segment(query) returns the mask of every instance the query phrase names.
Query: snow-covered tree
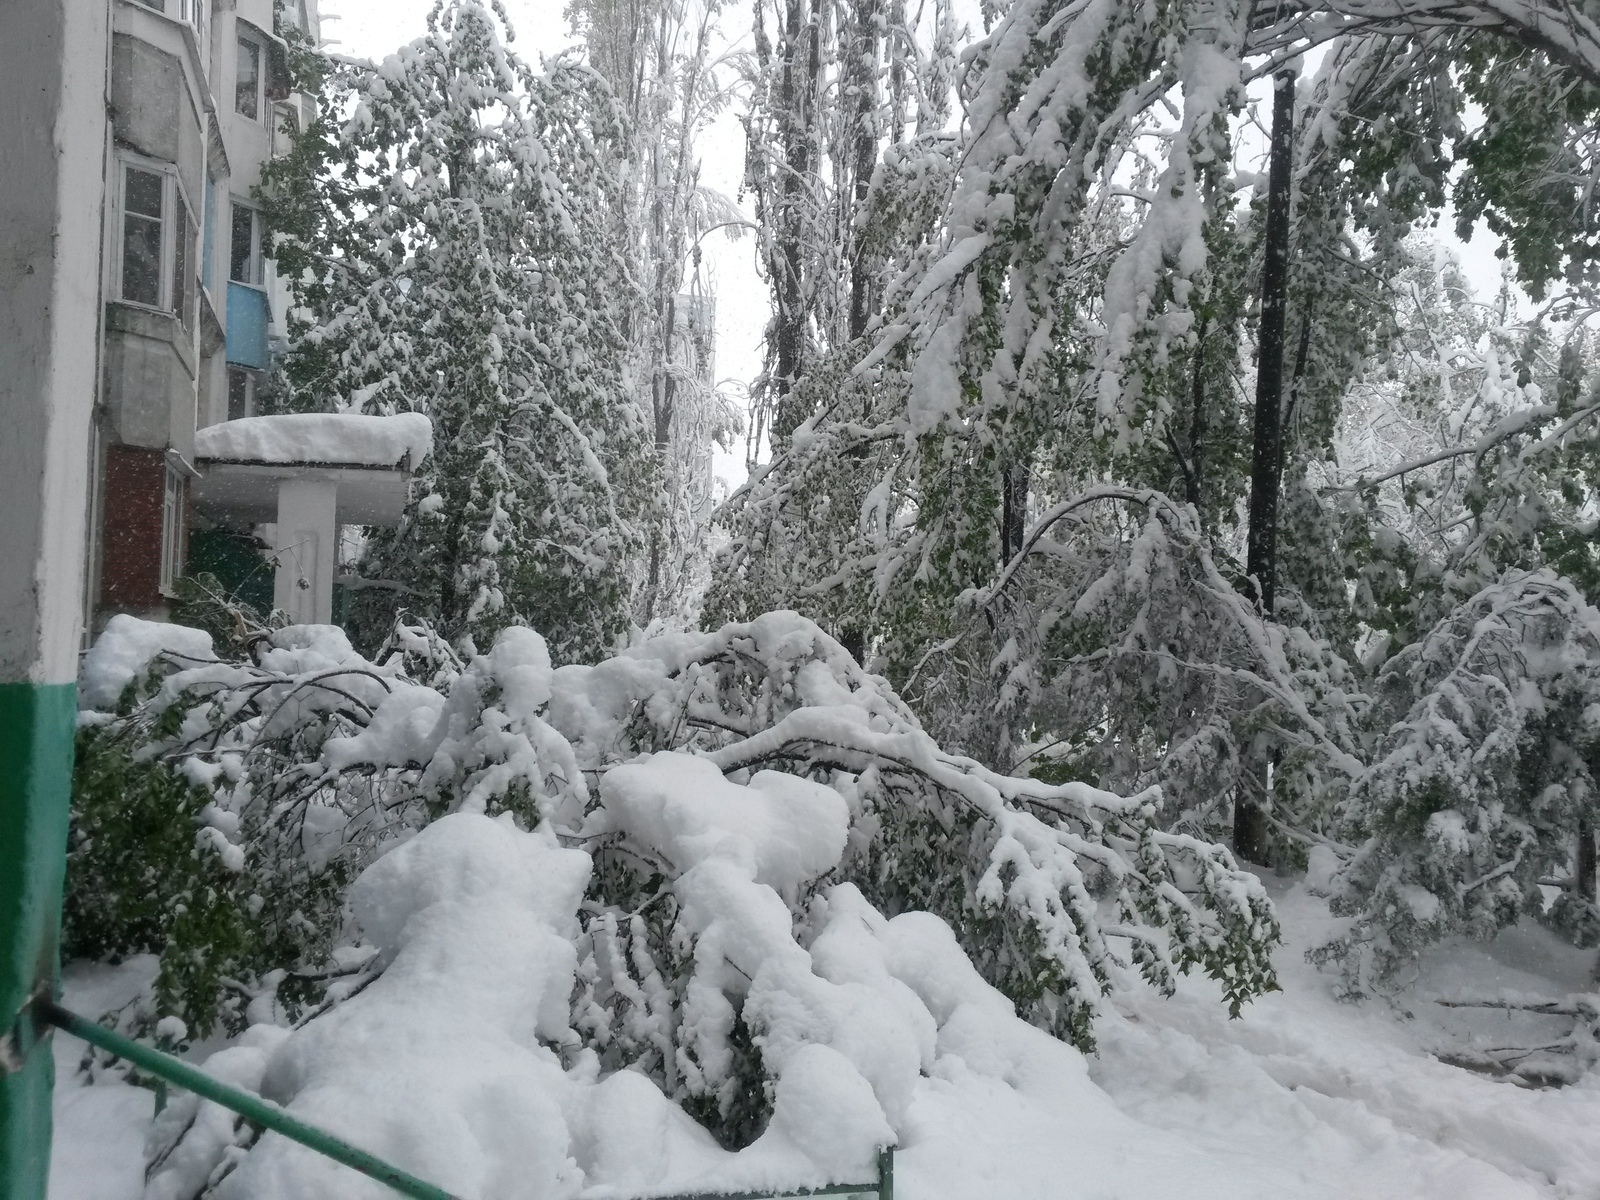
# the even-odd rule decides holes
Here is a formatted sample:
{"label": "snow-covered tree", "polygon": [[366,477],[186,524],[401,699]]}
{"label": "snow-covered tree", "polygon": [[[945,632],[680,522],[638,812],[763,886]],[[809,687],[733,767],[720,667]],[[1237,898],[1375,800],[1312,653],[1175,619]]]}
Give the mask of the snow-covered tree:
{"label": "snow-covered tree", "polygon": [[853,0],[838,5],[795,0],[760,0],[754,5],[755,47],[750,67],[745,186],[753,198],[761,231],[761,266],[771,289],[774,313],[767,332],[767,365],[754,393],[757,413],[777,445],[813,411],[796,393],[811,370],[863,337],[880,308],[889,241],[874,234],[869,196],[884,148],[941,130],[948,118],[955,29],[947,3],[936,3],[931,14],[909,11],[903,0]]}
{"label": "snow-covered tree", "polygon": [[[354,653],[339,631],[317,626],[257,631],[243,661],[216,661],[205,636],[120,618],[85,664],[85,702],[122,709],[86,719],[103,749],[180,779],[206,800],[199,821],[177,808],[164,817],[207,863],[215,855],[232,876],[212,906],[280,932],[238,955],[200,930],[156,933],[139,946],[169,955],[176,970],[210,969],[177,1010],[197,1029],[218,1013],[221,965],[232,967],[240,998],[220,1011],[236,1023],[244,1000],[273,995],[286,978],[324,980],[343,931],[342,891],[356,872],[445,811],[508,813],[530,828],[541,824],[587,848],[596,860],[582,952],[596,957],[580,1026],[617,1065],[637,1059],[665,1085],[713,1100],[734,1075],[729,1026],[703,1027],[686,1012],[698,1002],[674,922],[687,919],[674,890],[686,864],[672,846],[618,820],[616,797],[637,764],[653,756],[697,777],[697,790],[714,792],[723,780],[830,794],[850,832],[827,881],[852,883],[885,914],[925,909],[945,919],[980,970],[1032,1023],[1085,1046],[1105,996],[1140,979],[1169,992],[1176,974],[1197,967],[1221,981],[1234,1007],[1271,985],[1276,924],[1263,893],[1219,845],[1159,828],[1156,790],[1124,797],[1080,783],[1009,778],[940,748],[882,679],[864,672],[838,643],[795,613],[778,613],[706,634],[660,635],[596,665],[552,668],[543,640],[520,626],[503,630],[489,652],[463,661],[423,626],[397,625],[376,663]],[[114,914],[144,893],[126,879],[81,875],[100,910]],[[685,1074],[676,1049],[661,1057],[661,1037],[695,1061],[704,1087]],[[637,1012],[656,975],[670,993]],[[801,917],[811,892],[793,889],[784,897]],[[795,846],[810,836],[797,798]],[[116,856],[117,842],[101,840],[97,854]]]}
{"label": "snow-covered tree", "polygon": [[1600,807],[1594,771],[1600,757],[1600,615],[1566,579],[1544,570],[1511,572],[1455,609],[1424,638],[1390,659],[1377,682],[1387,708],[1399,715],[1385,736],[1374,764],[1359,780],[1344,813],[1345,836],[1360,840],[1360,850],[1341,868],[1334,907],[1354,916],[1351,930],[1320,953],[1344,961],[1347,986],[1359,991],[1387,981],[1415,960],[1421,948],[1452,933],[1487,939],[1521,918],[1546,913],[1540,884],[1555,878],[1566,888],[1555,917],[1591,942],[1600,936],[1600,911],[1594,906],[1592,878],[1584,889],[1575,869],[1585,856],[1574,853],[1581,835],[1592,839]]}
{"label": "snow-covered tree", "polygon": [[697,600],[709,554],[711,482],[706,466],[713,442],[729,446],[742,425],[738,407],[713,376],[715,294],[702,265],[702,242],[714,233],[740,234],[750,224],[728,199],[702,183],[699,139],[728,106],[737,77],[727,54],[718,52],[722,3],[660,0],[634,5],[605,0],[573,0],[567,18],[584,38],[590,62],[609,82],[626,119],[628,146],[625,226],[631,274],[644,296],[644,306],[632,315],[629,328],[635,383],[650,421],[659,486],[634,616],[643,627],[660,617],[682,621]]}
{"label": "snow-covered tree", "polygon": [[338,62],[329,73],[321,116],[268,180],[282,263],[308,316],[297,322],[286,365],[291,405],[361,411],[422,411],[433,420],[435,453],[421,465],[400,527],[371,535],[360,560],[354,620],[367,641],[380,641],[399,607],[428,617],[450,636],[488,640],[505,625],[530,620],[549,630],[559,657],[583,656],[608,647],[628,621],[632,560],[640,548],[651,475],[647,428],[628,385],[628,324],[640,306],[624,252],[623,122],[603,79],[566,57],[533,71],[504,46],[495,12],[470,0],[435,5],[426,35],[378,64]]}

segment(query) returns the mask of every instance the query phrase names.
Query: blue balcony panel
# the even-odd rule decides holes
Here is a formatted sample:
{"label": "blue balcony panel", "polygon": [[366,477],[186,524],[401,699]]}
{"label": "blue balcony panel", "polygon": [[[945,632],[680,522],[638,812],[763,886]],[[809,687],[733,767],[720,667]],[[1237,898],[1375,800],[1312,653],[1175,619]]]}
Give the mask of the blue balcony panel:
{"label": "blue balcony panel", "polygon": [[229,281],[228,285],[226,323],[226,362],[264,371],[268,364],[268,333],[270,314],[267,294],[261,289]]}

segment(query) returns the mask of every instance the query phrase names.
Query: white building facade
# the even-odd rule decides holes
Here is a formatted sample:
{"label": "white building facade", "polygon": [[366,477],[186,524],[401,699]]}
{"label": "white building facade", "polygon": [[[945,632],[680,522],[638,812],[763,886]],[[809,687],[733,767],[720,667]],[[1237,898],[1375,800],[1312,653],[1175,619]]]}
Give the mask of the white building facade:
{"label": "white building facade", "polygon": [[100,384],[91,454],[93,484],[85,612],[92,632],[117,612],[164,618],[187,560],[191,527],[208,521],[193,505],[196,430],[254,414],[274,347],[283,338],[286,292],[277,278],[252,191],[261,181],[263,168],[313,116],[311,99],[293,91],[285,37],[318,35],[317,0],[109,0],[110,44],[106,64],[107,127],[101,281]]}

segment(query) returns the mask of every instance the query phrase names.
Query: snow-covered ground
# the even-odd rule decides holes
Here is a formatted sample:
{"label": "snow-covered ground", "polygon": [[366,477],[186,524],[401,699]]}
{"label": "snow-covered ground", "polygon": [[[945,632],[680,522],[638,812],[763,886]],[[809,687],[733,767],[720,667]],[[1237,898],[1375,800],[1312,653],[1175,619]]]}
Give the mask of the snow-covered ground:
{"label": "snow-covered ground", "polygon": [[[1303,949],[1320,941],[1330,922],[1324,904],[1298,883],[1269,879],[1289,941],[1278,956],[1284,991],[1250,1004],[1241,1020],[1229,1021],[1212,984],[1187,980],[1178,997],[1136,996],[1099,1024],[1100,1054],[1087,1059],[1056,1043],[1019,1054],[976,1039],[942,1038],[932,1069],[918,1080],[902,1125],[896,1184],[904,1200],[994,1197],[1172,1200],[1344,1197],[1467,1200],[1600,1196],[1600,1077],[1559,1088],[1529,1088],[1438,1061],[1470,1045],[1538,1039],[1529,1018],[1443,1009],[1436,997],[1521,992],[1553,997],[1592,989],[1593,954],[1573,951],[1536,929],[1515,929],[1488,947],[1453,946],[1436,951],[1410,989],[1394,1002],[1341,1003],[1333,998],[1332,979],[1303,962]],[[142,1144],[151,1122],[151,1093],[112,1081],[86,1085],[76,1071],[82,1045],[57,1036],[58,1086],[51,1200],[134,1200],[143,1194]],[[150,975],[149,959],[115,968],[74,965],[66,972],[67,1004],[96,1014],[124,1003]]]}

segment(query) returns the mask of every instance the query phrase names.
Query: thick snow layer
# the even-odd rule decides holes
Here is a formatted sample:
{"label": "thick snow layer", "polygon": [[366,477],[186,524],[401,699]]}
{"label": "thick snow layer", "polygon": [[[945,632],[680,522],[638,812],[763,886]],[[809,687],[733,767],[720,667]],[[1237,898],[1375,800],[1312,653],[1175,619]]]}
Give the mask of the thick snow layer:
{"label": "thick snow layer", "polygon": [[[326,741],[305,776],[371,767],[456,797],[453,816],[396,828],[349,894],[354,937],[342,961],[383,971],[340,982],[333,1007],[290,1032],[270,996],[255,998],[243,1037],[189,1050],[195,1061],[469,1200],[633,1200],[672,1193],[793,1188],[870,1177],[877,1146],[895,1141],[901,1197],[1280,1197],[1454,1200],[1600,1195],[1600,1070],[1561,1090],[1532,1091],[1464,1069],[1513,1036],[1529,1046],[1565,1037],[1571,1019],[1441,1006],[1438,999],[1590,993],[1593,961],[1534,928],[1515,928],[1488,947],[1439,946],[1401,999],[1344,1006],[1302,955],[1336,930],[1321,898],[1331,865],[1315,854],[1308,882],[1269,881],[1289,939],[1276,958],[1285,991],[1258,999],[1231,1023],[1217,984],[1180,978],[1177,997],[1117,986],[1104,998],[1092,1060],[1019,1019],[938,915],[918,911],[886,917],[853,884],[830,879],[862,826],[861,792],[772,771],[787,740],[922,772],[1002,825],[988,876],[1031,895],[1062,896],[1078,870],[1043,821],[1004,806],[1025,783],[942,753],[898,702],[815,626],[787,613],[718,632],[657,638],[597,666],[552,668],[539,634],[509,628],[488,653],[413,682],[402,653],[371,665],[331,625],[276,629],[253,665],[203,661],[161,679],[159,701],[205,681],[263,696],[260,720],[290,728],[347,704],[369,715]],[[149,1098],[100,1068],[87,1088],[62,1038],[56,1200],[194,1200],[198,1180],[219,1181],[208,1200],[376,1200],[384,1190],[274,1136],[253,1144],[222,1109],[181,1098],[151,1126]],[[753,1046],[775,1103],[764,1133],[738,1153],[720,1148],[679,1104],[737,1097]],[[210,758],[192,752],[179,769],[213,794],[197,835],[226,856],[239,825],[236,756],[227,748]],[[98,1018],[150,989],[151,962],[68,972],[68,1002]],[[94,663],[111,698],[173,631],[124,621]],[[594,900],[622,870],[658,892],[619,916]],[[1112,816],[1144,803],[1069,784],[1049,797]],[[681,724],[742,736],[651,754]],[[662,960],[643,944],[644,910],[670,898]],[[538,799],[516,819],[482,815],[512,790]],[[179,735],[206,742],[205,705],[193,706]],[[1253,876],[1224,874],[1212,886],[1258,892]],[[1124,944],[1137,931],[1107,922],[1098,936]],[[1112,916],[1083,891],[1085,921]],[[1062,914],[1058,930],[1079,939],[1087,927]]]}
{"label": "thick snow layer", "polygon": [[[739,1155],[724,1151],[644,1077],[625,1073],[600,1081],[592,1052],[562,1058],[576,961],[571,937],[591,862],[583,852],[560,848],[548,832],[522,833],[508,820],[460,813],[443,818],[367,870],[352,893],[355,917],[388,966],[360,995],[277,1043],[260,1076],[260,1091],[292,1112],[470,1200],[625,1195],[642,1190],[695,1190],[713,1180],[752,1189],[866,1176],[877,1145],[892,1136],[869,1084],[841,1051],[814,1042],[797,1047],[781,1069],[772,1124],[764,1136]],[[384,1189],[270,1134],[217,1189],[217,1200],[342,1200],[386,1196]]]}
{"label": "thick snow layer", "polygon": [[373,466],[397,466],[406,458],[413,469],[432,451],[432,426],[428,417],[417,412],[389,416],[320,413],[314,414],[282,414],[231,420],[197,430],[195,437],[196,458],[281,464],[328,463]]}
{"label": "thick snow layer", "polygon": [[745,787],[731,782],[706,758],[681,753],[661,753],[608,771],[601,782],[601,796],[608,814],[627,833],[660,849],[683,871],[720,855],[748,863],[756,880],[786,894],[837,865],[846,843],[850,814],[844,799],[832,788],[777,771],[759,771]]}
{"label": "thick snow layer", "polygon": [[142,620],[125,613],[113,617],[85,656],[81,668],[79,686],[79,701],[82,708],[101,711],[114,709],[124,689],[163,651],[182,658],[184,666],[215,660],[210,634],[187,626]]}
{"label": "thick snow layer", "polygon": [[[885,920],[843,888],[832,892],[809,952],[816,973],[830,982],[868,985],[886,1009],[885,1026],[904,1025],[924,1066],[911,1074],[897,1157],[897,1193],[906,1200],[1052,1200],[1079,1195],[1100,1200],[1345,1200],[1575,1200],[1600,1194],[1600,1079],[1558,1089],[1529,1089],[1448,1065],[1433,1056],[1456,1032],[1431,997],[1473,990],[1556,994],[1589,989],[1593,955],[1572,951],[1535,929],[1512,929],[1487,947],[1444,946],[1427,959],[1416,988],[1398,1001],[1336,1002],[1330,977],[1303,963],[1303,950],[1326,939],[1331,918],[1303,885],[1272,886],[1289,942],[1279,957],[1283,992],[1258,1000],[1230,1022],[1212,984],[1187,977],[1172,1000],[1141,994],[1097,1026],[1102,1051],[1090,1059],[1008,1016],[1008,1005],[967,967],[948,927],[923,913]],[[362,894],[384,911],[390,973],[334,1013],[343,1037],[312,1033],[327,1017],[291,1036],[273,1056],[275,1088],[293,1107],[418,1169],[477,1163],[470,1174],[437,1178],[469,1200],[500,1196],[625,1197],[688,1190],[691,1181],[729,1186],[762,1172],[803,1170],[818,1139],[849,1135],[832,1116],[867,1100],[848,1052],[810,1042],[784,1075],[773,1133],[740,1155],[719,1150],[648,1079],[627,1070],[598,1080],[582,1058],[566,1071],[532,1040],[552,962],[568,853],[477,816],[436,825],[442,854],[429,866],[425,834]],[[151,1094],[107,1079],[88,1087],[73,1073],[82,1045],[57,1035],[58,1086],[51,1200],[141,1200]],[[388,1196],[381,1190],[270,1137],[245,1160],[250,1199]],[[67,1004],[92,1015],[122,1005],[154,962],[139,959],[118,969],[73,967],[66,975]],[[491,892],[508,887],[524,916],[489,918]],[[490,993],[514,978],[530,987],[520,1003]],[[524,1164],[535,1173],[518,1183],[489,1164]],[[829,1108],[812,1108],[808,1088],[829,1088]]]}

